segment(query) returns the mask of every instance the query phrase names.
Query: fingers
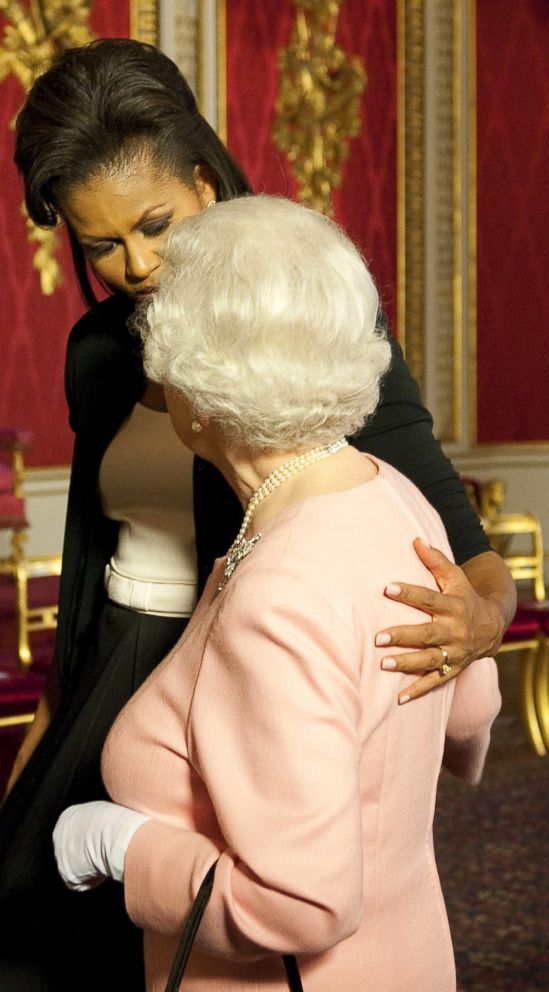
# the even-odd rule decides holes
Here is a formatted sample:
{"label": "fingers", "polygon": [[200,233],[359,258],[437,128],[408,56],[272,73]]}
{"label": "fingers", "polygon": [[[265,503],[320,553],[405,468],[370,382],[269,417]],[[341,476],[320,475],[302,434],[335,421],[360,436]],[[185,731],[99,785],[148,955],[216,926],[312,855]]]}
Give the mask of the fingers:
{"label": "fingers", "polygon": [[457,597],[442,593],[426,587],[399,582],[387,585],[384,591],[387,598],[399,601],[433,615],[451,616],[455,613]]}
{"label": "fingers", "polygon": [[419,676],[413,683],[400,693],[398,702],[403,703],[422,696],[453,678],[475,658],[479,656],[476,646],[476,630],[482,627],[482,614],[479,622],[479,599],[463,571],[438,550],[429,546],[418,538],[414,541],[415,551],[425,566],[430,570],[438,585],[438,590],[401,582],[388,583],[384,593],[389,598],[420,610],[432,618],[432,622],[394,626],[378,632],[375,641],[377,647],[411,648],[415,650],[405,652],[397,651],[394,656],[388,652],[381,662],[381,669]]}
{"label": "fingers", "polygon": [[443,552],[436,548],[431,547],[418,537],[413,542],[415,550],[422,562],[431,572],[435,578],[440,589],[444,589],[447,582],[451,577],[457,567]]}
{"label": "fingers", "polygon": [[445,676],[441,676],[439,671],[429,673],[419,678],[399,694],[398,699],[399,704],[402,705],[411,701],[417,699],[442,686],[454,678],[459,674],[459,669],[452,667],[452,671]]}
{"label": "fingers", "polygon": [[404,625],[389,628],[376,634],[375,643],[377,647],[395,646],[422,649],[447,644],[456,639],[454,630],[446,624],[433,623]]}
{"label": "fingers", "polygon": [[[383,658],[381,662],[381,668],[385,671],[391,671],[413,675],[422,675],[428,672],[440,672],[442,666],[446,660],[442,653],[440,648],[436,647],[429,650],[425,650],[414,652],[403,652],[393,656],[389,655]],[[452,664],[449,654],[447,663]]]}
{"label": "fingers", "polygon": [[432,649],[415,652],[403,652],[393,657],[388,655],[381,660],[381,668],[385,671],[390,671],[413,675],[418,674],[419,678],[399,693],[398,700],[400,705],[404,704],[427,694],[457,676],[465,665],[452,662],[449,652],[444,649],[444,655],[440,646]]}
{"label": "fingers", "polygon": [[390,583],[385,589],[385,593],[389,598],[401,600],[428,612],[452,612],[445,602],[448,598],[448,593],[454,592],[459,593],[467,582],[461,568],[447,558],[442,552],[427,545],[419,538],[415,538],[414,547],[423,564],[430,570],[437,582],[440,591],[433,590],[426,587],[399,582]]}

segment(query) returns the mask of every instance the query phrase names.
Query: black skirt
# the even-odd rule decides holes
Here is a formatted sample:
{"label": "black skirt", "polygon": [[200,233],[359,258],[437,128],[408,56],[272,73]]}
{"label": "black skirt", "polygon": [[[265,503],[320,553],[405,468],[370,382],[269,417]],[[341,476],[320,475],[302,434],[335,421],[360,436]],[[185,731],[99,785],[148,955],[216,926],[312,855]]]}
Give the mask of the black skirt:
{"label": "black skirt", "polygon": [[100,757],[107,733],[125,703],[175,644],[187,621],[138,613],[109,603],[102,610],[96,636],[86,652],[86,659],[69,700],[62,704],[0,813],[0,989],[9,992],[106,992],[110,990],[140,992],[144,989],[142,934],[130,921],[124,908],[123,885],[110,880],[87,893],[69,893],[58,876],[53,853],[52,830],[61,811],[73,804],[108,798],[101,780]]}

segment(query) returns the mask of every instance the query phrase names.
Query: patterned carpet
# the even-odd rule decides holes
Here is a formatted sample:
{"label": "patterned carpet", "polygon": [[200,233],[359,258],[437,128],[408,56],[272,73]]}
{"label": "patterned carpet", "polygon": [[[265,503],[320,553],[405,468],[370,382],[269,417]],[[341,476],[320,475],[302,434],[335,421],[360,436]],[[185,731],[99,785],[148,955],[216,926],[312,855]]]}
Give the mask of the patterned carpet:
{"label": "patterned carpet", "polygon": [[454,942],[460,992],[549,992],[549,757],[539,758],[528,749],[521,726],[512,713],[507,716],[504,696],[504,708],[493,729],[491,750],[483,781],[475,790],[444,774],[440,783],[435,828],[437,859]]}

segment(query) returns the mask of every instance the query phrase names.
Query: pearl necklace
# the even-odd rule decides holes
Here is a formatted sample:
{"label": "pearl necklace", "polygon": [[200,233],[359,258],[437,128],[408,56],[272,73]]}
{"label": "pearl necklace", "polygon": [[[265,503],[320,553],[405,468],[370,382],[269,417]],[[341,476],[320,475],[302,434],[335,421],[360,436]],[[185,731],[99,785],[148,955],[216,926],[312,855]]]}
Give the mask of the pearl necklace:
{"label": "pearl necklace", "polygon": [[283,482],[292,477],[312,464],[337,452],[349,443],[344,437],[323,446],[316,447],[300,455],[276,468],[253,493],[248,503],[241,527],[235,540],[227,553],[223,577],[218,587],[218,591],[222,590],[238,565],[250,552],[262,535],[258,533],[248,540],[245,536],[258,505]]}

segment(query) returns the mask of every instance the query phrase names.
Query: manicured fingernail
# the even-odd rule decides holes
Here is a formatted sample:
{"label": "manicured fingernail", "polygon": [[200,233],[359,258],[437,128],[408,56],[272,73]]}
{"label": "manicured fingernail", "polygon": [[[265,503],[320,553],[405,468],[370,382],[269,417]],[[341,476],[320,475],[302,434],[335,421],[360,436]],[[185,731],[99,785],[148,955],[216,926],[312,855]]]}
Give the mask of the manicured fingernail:
{"label": "manicured fingernail", "polygon": [[381,665],[382,669],[389,670],[393,670],[397,667],[397,663],[396,659],[391,657],[383,658]]}
{"label": "manicured fingernail", "polygon": [[394,596],[399,596],[402,591],[400,585],[393,583],[391,583],[386,586],[385,592],[389,595]]}
{"label": "manicured fingernail", "polygon": [[375,642],[377,646],[388,646],[391,642],[391,636],[387,633],[380,633],[376,635]]}
{"label": "manicured fingernail", "polygon": [[411,697],[410,695],[406,694],[400,696],[398,700],[399,704],[400,705],[404,704],[410,701]]}

